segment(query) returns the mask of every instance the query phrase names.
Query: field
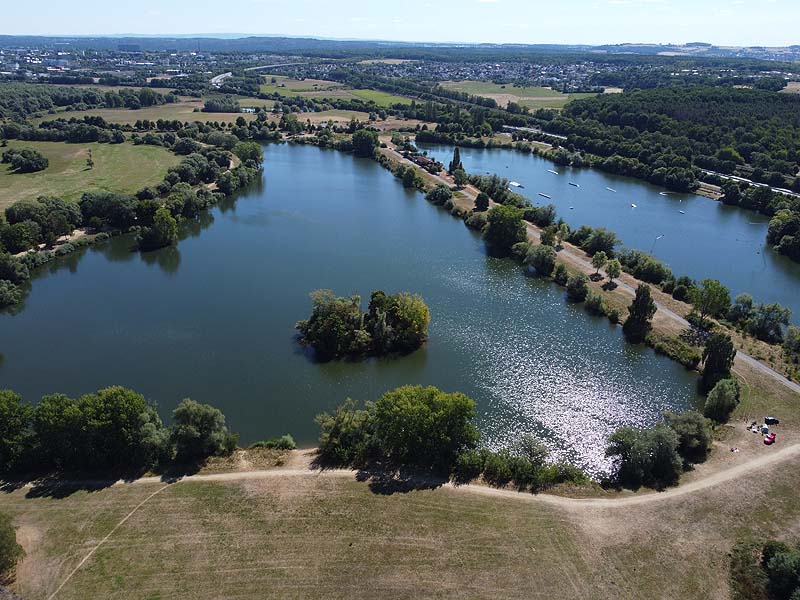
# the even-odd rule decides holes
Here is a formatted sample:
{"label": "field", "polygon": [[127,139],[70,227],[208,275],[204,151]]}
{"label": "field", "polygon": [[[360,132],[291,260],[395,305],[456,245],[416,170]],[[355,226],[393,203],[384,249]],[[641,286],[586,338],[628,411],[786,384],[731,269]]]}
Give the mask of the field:
{"label": "field", "polygon": [[783,90],[780,90],[784,93],[789,93],[800,94],[800,82],[795,81],[789,82]]}
{"label": "field", "polygon": [[[178,103],[166,104],[134,110],[122,108],[116,109],[110,109],[106,108],[72,112],[62,112],[52,115],[47,115],[41,118],[32,120],[33,124],[63,118],[81,118],[85,116],[100,116],[109,122],[132,126],[137,120],[148,120],[155,121],[159,119],[187,121],[210,121],[233,122],[241,115],[248,120],[254,119],[256,115],[243,113],[208,113],[198,112],[203,106],[203,100],[197,100],[184,100]],[[253,106],[266,105],[267,101],[249,98],[242,103],[247,106]]]}
{"label": "field", "polygon": [[[18,200],[36,198],[43,195],[55,196],[71,200],[79,198],[84,191],[101,190],[132,193],[144,187],[160,183],[166,174],[168,168],[178,163],[180,158],[160,147],[130,144],[69,144],[57,142],[31,142],[13,141],[9,143],[9,148],[34,148],[49,158],[49,167],[44,171],[28,174],[8,174],[8,165],[0,165],[0,210]],[[90,148],[95,166],[89,171],[85,163]]]}
{"label": "field", "polygon": [[539,87],[518,87],[511,84],[502,85],[484,81],[468,81],[454,82],[442,82],[444,88],[470,94],[495,99],[500,106],[505,107],[511,102],[515,102],[521,106],[525,106],[533,110],[541,108],[563,108],[569,101],[592,96],[594,94],[563,94],[549,88]]}
{"label": "field", "polygon": [[[411,99],[376,90],[366,89],[354,89],[346,88],[341,84],[331,81],[311,79],[297,80],[282,76],[265,75],[266,83],[261,86],[261,92],[266,93],[278,93],[285,97],[304,97],[324,99],[346,98],[351,99],[357,98],[367,102],[372,101],[381,107],[388,107],[394,104],[410,104]],[[276,83],[270,83],[274,77]]]}
{"label": "field", "polygon": [[[15,589],[27,600],[45,599],[66,581],[56,598],[67,600],[87,598],[316,598],[423,597],[518,598],[543,597],[592,598],[727,598],[727,552],[743,535],[785,536],[800,535],[800,498],[793,492],[800,483],[800,468],[788,461],[700,491],[621,505],[564,499],[540,499],[527,494],[499,496],[484,488],[393,489],[377,483],[358,482],[351,474],[302,473],[296,469],[228,480],[130,484],[83,491],[22,489],[0,493],[0,510],[12,515],[28,556],[18,569]],[[70,579],[66,578],[94,548],[94,552]]]}

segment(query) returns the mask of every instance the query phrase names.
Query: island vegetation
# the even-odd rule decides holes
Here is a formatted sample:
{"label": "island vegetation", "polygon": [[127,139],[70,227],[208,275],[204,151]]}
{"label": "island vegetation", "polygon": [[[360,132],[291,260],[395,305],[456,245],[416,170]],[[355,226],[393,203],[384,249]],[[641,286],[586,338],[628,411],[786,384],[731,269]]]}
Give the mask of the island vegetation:
{"label": "island vegetation", "polygon": [[326,361],[335,359],[410,353],[422,346],[427,339],[430,314],[428,307],[420,296],[407,293],[387,294],[380,290],[372,292],[367,312],[362,311],[360,295],[348,298],[336,297],[331,290],[317,290],[311,294],[313,309],[310,318],[297,323],[301,344],[312,347],[320,360]]}

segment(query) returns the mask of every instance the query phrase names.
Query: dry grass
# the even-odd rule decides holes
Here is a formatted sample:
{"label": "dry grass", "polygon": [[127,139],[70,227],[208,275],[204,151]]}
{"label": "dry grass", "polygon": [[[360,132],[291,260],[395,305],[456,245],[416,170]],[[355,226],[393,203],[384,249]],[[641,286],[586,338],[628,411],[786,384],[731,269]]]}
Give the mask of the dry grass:
{"label": "dry grass", "polygon": [[[240,115],[249,121],[255,119],[255,115],[244,113],[209,113],[199,112],[203,106],[203,100],[186,100],[175,103],[143,108],[137,110],[123,109],[94,109],[85,111],[63,112],[53,115],[47,115],[41,118],[32,120],[34,124],[41,122],[54,120],[60,118],[81,118],[85,116],[99,116],[112,123],[127,125],[133,125],[138,120],[179,120],[184,122],[205,121],[234,122]],[[249,98],[241,100],[245,106],[257,106],[266,102],[256,99]]]}

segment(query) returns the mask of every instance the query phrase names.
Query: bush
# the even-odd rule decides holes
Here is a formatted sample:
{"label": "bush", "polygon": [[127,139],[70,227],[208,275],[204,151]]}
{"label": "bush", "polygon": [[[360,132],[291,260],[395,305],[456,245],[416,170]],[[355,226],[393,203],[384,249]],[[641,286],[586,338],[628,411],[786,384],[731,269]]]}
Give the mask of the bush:
{"label": "bush", "polygon": [[739,404],[740,398],[740,386],[737,380],[733,379],[723,379],[718,382],[707,396],[704,408],[704,415],[709,418],[720,424],[727,422],[731,414]]}
{"label": "bush", "polygon": [[705,461],[711,449],[713,441],[713,423],[697,411],[688,411],[680,414],[670,413],[665,413],[665,421],[678,435],[678,445],[677,449],[686,464],[693,463],[699,463]]}
{"label": "bush", "polygon": [[617,325],[620,321],[620,313],[618,309],[614,308],[608,312],[608,318],[611,323]]}
{"label": "bush", "polygon": [[0,512],[0,578],[8,575],[15,567],[19,560],[23,558],[25,554],[23,549],[16,540],[16,532],[12,524],[10,516]]}
{"label": "bush", "polygon": [[295,450],[297,446],[293,438],[289,433],[278,438],[269,439],[265,441],[257,442],[251,445],[250,448],[260,448],[284,450]]}
{"label": "bush", "polygon": [[665,424],[661,424],[649,429],[640,429],[629,427],[620,428],[610,436],[606,456],[616,458],[619,464],[617,478],[621,483],[634,486],[645,485],[659,488],[677,483],[682,469],[682,460],[677,450],[679,439],[677,433]]}
{"label": "bush", "polygon": [[562,286],[566,286],[568,282],[569,278],[569,273],[566,267],[563,263],[558,263],[553,273],[553,279],[555,283]]}
{"label": "bush", "polygon": [[465,223],[469,228],[481,231],[484,229],[488,221],[485,212],[473,212],[466,219]]}
{"label": "bush", "polygon": [[439,184],[426,194],[426,200],[435,205],[442,206],[452,199],[452,192],[449,187],[443,184]]}
{"label": "bush", "polygon": [[502,450],[498,452],[490,452],[486,454],[484,464],[484,478],[489,484],[497,486],[504,486],[512,480],[513,474],[511,463],[511,457],[507,450]]}
{"label": "bush", "polygon": [[549,277],[552,273],[555,267],[556,261],[556,251],[550,246],[539,245],[531,247],[526,256],[524,263],[529,266],[533,267],[539,275]]}
{"label": "bush", "polygon": [[453,470],[453,478],[458,483],[467,483],[479,477],[484,470],[485,466],[485,454],[478,450],[470,449],[460,454],[456,460]]}
{"label": "bush", "polygon": [[586,298],[585,309],[591,314],[600,316],[605,314],[605,306],[602,298],[600,295],[589,292]]}
{"label": "bush", "polygon": [[533,246],[528,242],[519,242],[512,247],[511,252],[512,257],[521,262],[524,261],[528,253]]}
{"label": "bush", "polygon": [[173,412],[173,426],[171,435],[176,451],[176,459],[181,462],[191,462],[204,459],[211,456],[221,456],[230,454],[236,448],[237,436],[229,431],[225,424],[225,418],[222,412],[212,406],[196,402],[190,399],[184,399]]}
{"label": "bush", "polygon": [[5,280],[0,280],[0,309],[15,305],[21,301],[23,296],[23,292],[20,288],[9,281]]}
{"label": "bush", "polygon": [[582,273],[578,273],[571,276],[567,282],[567,296],[570,301],[575,302],[581,302],[586,299],[588,292],[588,277]]}

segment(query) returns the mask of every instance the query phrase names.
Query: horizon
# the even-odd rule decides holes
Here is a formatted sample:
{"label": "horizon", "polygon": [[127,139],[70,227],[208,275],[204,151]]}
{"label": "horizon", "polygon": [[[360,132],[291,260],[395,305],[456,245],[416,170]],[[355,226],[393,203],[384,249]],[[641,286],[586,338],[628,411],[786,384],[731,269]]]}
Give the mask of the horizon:
{"label": "horizon", "polygon": [[[346,8],[330,6],[317,0],[299,0],[288,7],[274,0],[230,0],[226,11],[193,5],[183,0],[141,0],[135,14],[120,6],[108,6],[96,0],[88,0],[77,6],[45,0],[41,17],[32,25],[26,7],[14,4],[6,9],[6,28],[0,34],[15,36],[71,37],[270,37],[311,38],[335,41],[374,41],[419,44],[441,43],[454,44],[582,45],[589,46],[628,44],[679,45],[701,41],[717,46],[750,47],[784,47],[800,44],[793,23],[800,22],[800,6],[783,0],[711,0],[700,6],[688,0],[572,0],[556,6],[521,0],[473,0],[466,3],[444,0],[435,5],[428,0],[408,0],[402,12],[362,0],[352,0]],[[210,23],[216,23],[215,30],[200,34]],[[267,21],[272,33],[263,33]]]}

